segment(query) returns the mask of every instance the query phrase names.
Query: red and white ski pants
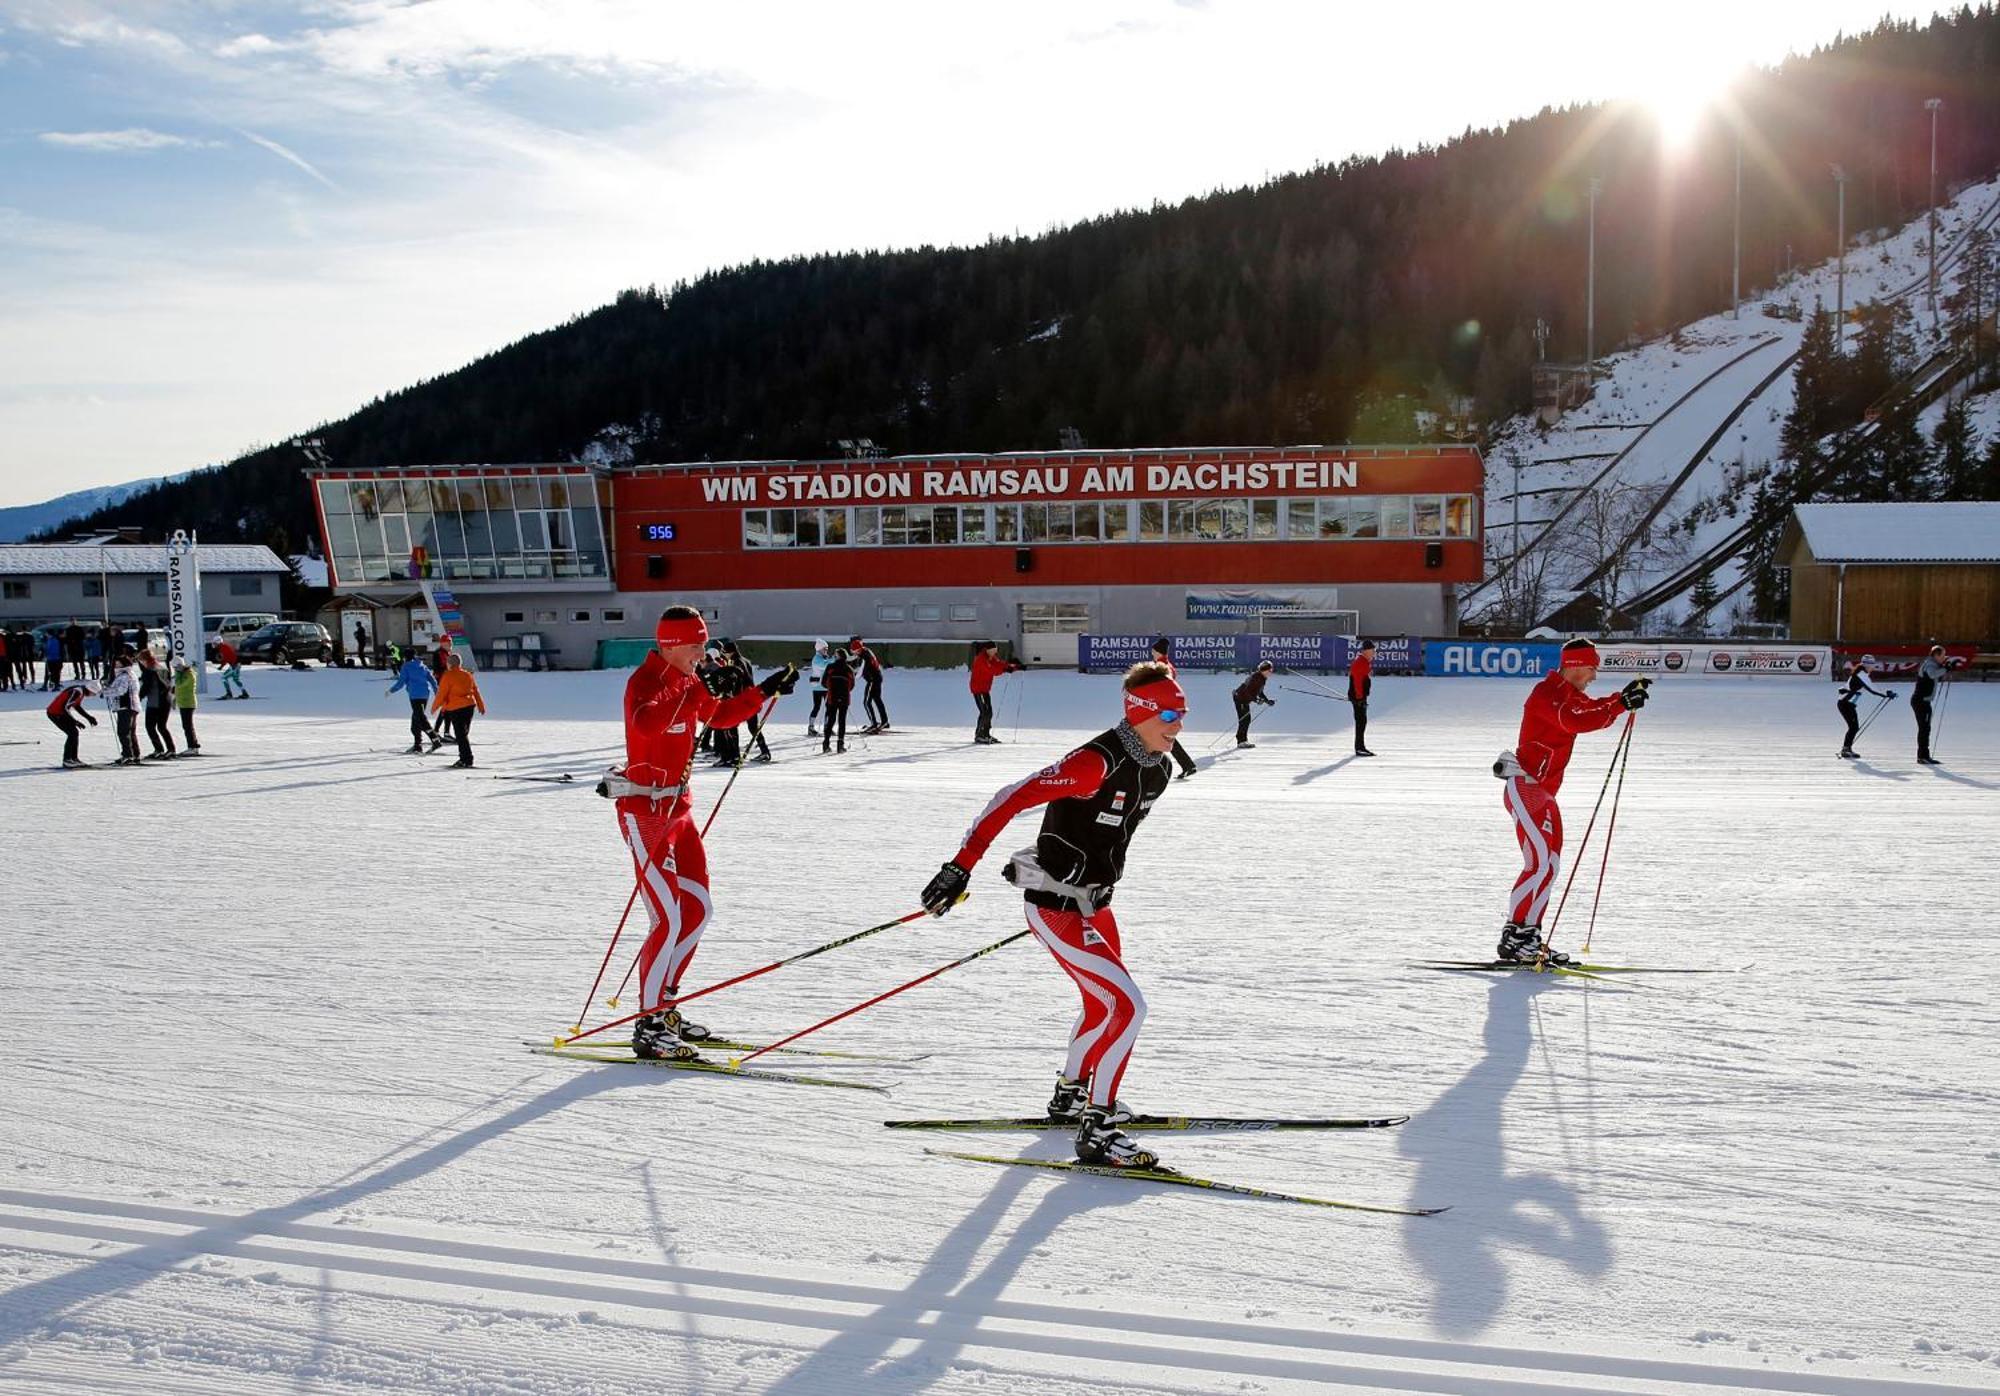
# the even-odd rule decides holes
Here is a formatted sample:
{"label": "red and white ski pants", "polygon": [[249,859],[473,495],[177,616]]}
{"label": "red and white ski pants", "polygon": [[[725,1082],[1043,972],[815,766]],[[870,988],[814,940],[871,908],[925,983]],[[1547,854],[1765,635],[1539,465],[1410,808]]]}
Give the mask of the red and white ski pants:
{"label": "red and white ski pants", "polygon": [[1524,925],[1540,926],[1560,864],[1563,838],[1561,813],[1554,796],[1541,785],[1520,775],[1505,780],[1504,804],[1513,818],[1524,866],[1513,887],[1508,906],[1508,921]]}
{"label": "red and white ski pants", "polygon": [[638,955],[642,1010],[651,1011],[678,992],[682,976],[694,954],[712,910],[703,843],[690,813],[662,816],[620,808],[621,832],[634,858],[639,894],[647,908],[650,929]]}
{"label": "red and white ski pants", "polygon": [[1090,1103],[1109,1107],[1116,1102],[1118,1087],[1146,1014],[1145,1000],[1123,963],[1117,922],[1109,908],[1099,909],[1087,919],[1075,910],[1055,910],[1028,903],[1025,907],[1028,925],[1075,983],[1082,997],[1082,1010],[1075,1027],[1064,1074],[1069,1080],[1087,1080]]}

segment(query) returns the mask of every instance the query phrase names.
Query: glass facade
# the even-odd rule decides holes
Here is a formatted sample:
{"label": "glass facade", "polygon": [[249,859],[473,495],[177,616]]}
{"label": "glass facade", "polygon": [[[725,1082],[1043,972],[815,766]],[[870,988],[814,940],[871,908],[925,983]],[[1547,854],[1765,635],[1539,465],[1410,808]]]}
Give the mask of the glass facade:
{"label": "glass facade", "polygon": [[428,577],[449,581],[608,580],[611,561],[606,545],[610,485],[589,472],[567,474],[326,479],[317,481],[334,578],[341,586],[410,580],[413,548],[426,549]]}
{"label": "glass facade", "polygon": [[1236,499],[1058,502],[1019,504],[865,506],[743,510],[742,536],[745,549],[852,546],[860,547],[1128,542],[1241,542],[1472,539],[1477,536],[1477,501],[1473,495],[1419,495]]}

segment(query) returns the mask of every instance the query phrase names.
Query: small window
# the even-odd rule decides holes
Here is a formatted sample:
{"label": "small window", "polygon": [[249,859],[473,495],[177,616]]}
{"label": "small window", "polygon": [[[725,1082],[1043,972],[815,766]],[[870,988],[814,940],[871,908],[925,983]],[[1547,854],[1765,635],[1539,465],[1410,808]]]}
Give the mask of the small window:
{"label": "small window", "polygon": [[1079,503],[1074,506],[1074,539],[1080,542],[1094,542],[1100,539],[1100,505],[1093,503]]}
{"label": "small window", "polygon": [[925,603],[914,603],[910,609],[911,619],[916,622],[937,622],[943,619],[943,607],[937,604]]}
{"label": "small window", "polygon": [[553,610],[537,610],[535,614],[536,623],[552,624],[558,621],[558,613]]}
{"label": "small window", "polygon": [[1380,498],[1380,536],[1387,538],[1402,538],[1410,535],[1410,501],[1408,496],[1385,496]]}
{"label": "small window", "polygon": [[7,581],[0,584],[0,596],[10,600],[29,599],[31,594],[31,584],[23,581]]}
{"label": "small window", "polygon": [[994,506],[994,517],[995,527],[993,541],[1005,544],[1018,542],[1021,538],[1020,506],[1009,504]]}
{"label": "small window", "polygon": [[976,604],[968,603],[953,603],[949,609],[951,622],[977,623],[978,618],[978,608]]}
{"label": "small window", "polygon": [[874,507],[856,507],[853,512],[853,541],[855,545],[869,547],[878,546],[882,543],[881,522],[881,509]]}
{"label": "small window", "polygon": [[87,598],[100,598],[104,596],[104,585],[102,577],[94,578],[87,577],[82,580],[82,595]]}
{"label": "small window", "polygon": [[1275,540],[1278,536],[1278,501],[1271,499],[1259,499],[1251,501],[1251,535],[1259,541]]}
{"label": "small window", "polygon": [[891,605],[883,604],[876,607],[876,615],[878,623],[902,623],[905,619],[905,608],[899,605]]}
{"label": "small window", "polygon": [[1469,538],[1474,536],[1473,517],[1473,501],[1471,496],[1457,495],[1446,498],[1445,530],[1448,537],[1459,538]]}
{"label": "small window", "polygon": [[743,515],[743,544],[745,548],[762,548],[771,546],[768,510],[746,510]]}
{"label": "small window", "polygon": [[503,615],[503,624],[520,624],[525,623],[525,611],[505,611]]}
{"label": "small window", "polygon": [[962,542],[970,544],[979,544],[987,542],[987,512],[984,504],[959,507],[959,537]]}
{"label": "small window", "polygon": [[263,582],[261,577],[251,576],[232,576],[229,580],[229,595],[259,597],[263,594]]}
{"label": "small window", "polygon": [[146,581],[146,596],[151,597],[164,597],[167,593],[167,585],[164,578],[153,578]]}
{"label": "small window", "polygon": [[600,614],[603,622],[609,624],[623,623],[627,617],[624,609],[611,608],[602,610]]}
{"label": "small window", "polygon": [[822,511],[822,527],[821,540],[823,545],[830,547],[846,546],[849,538],[848,523],[848,510],[844,508],[829,508]]}
{"label": "small window", "polygon": [[1413,502],[1413,533],[1415,537],[1436,538],[1443,534],[1443,506],[1440,496],[1416,496]]}
{"label": "small window", "polygon": [[1162,541],[1165,537],[1165,504],[1160,501],[1141,501],[1138,507],[1140,518],[1139,535],[1142,541]]}
{"label": "small window", "polygon": [[1129,541],[1132,536],[1130,526],[1130,503],[1120,501],[1101,505],[1102,525],[1102,537],[1109,541]]}
{"label": "small window", "polygon": [[1287,536],[1293,540],[1311,539],[1316,536],[1317,529],[1315,500],[1294,498],[1285,501],[1287,524]]}
{"label": "small window", "polygon": [[592,612],[587,609],[577,609],[570,612],[570,619],[572,623],[589,623],[592,618]]}

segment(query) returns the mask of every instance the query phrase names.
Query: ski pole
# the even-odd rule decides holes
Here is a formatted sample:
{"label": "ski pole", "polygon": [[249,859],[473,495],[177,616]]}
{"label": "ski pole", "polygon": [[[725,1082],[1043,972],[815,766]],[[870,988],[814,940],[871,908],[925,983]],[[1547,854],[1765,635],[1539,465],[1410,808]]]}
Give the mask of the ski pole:
{"label": "ski pole", "polygon": [[1341,702],[1346,700],[1330,693],[1297,688],[1287,685],[1277,685],[1281,690],[1323,699],[1329,701]]}
{"label": "ski pole", "polygon": [[1941,742],[1947,705],[1952,685],[1949,679],[1939,682],[1938,689],[1939,696],[1936,706],[1934,731],[1931,744],[1933,757]]}
{"label": "ski pole", "polygon": [[[680,996],[674,1000],[676,1006],[855,942],[873,935],[919,919],[930,913],[919,910],[842,937],[722,981]],[[565,1045],[581,1038],[590,1037],[606,1030],[632,1021],[647,1011],[643,1009],[638,1013],[586,1030],[574,1030],[568,1039],[558,1039],[558,1045]],[[962,893],[958,900],[963,902],[970,893]]]}
{"label": "ski pole", "polygon": [[910,981],[777,1041],[730,1060],[728,1066],[733,1069],[764,1054],[782,1047],[933,979],[947,972],[993,952],[1032,933],[1025,928]]}
{"label": "ski pole", "polygon": [[1628,713],[1626,723],[1608,766],[1605,779],[1582,838],[1579,842],[1570,873],[1549,924],[1548,933],[1544,938],[1545,946],[1550,944],[1573,885],[1582,856],[1587,849],[1595,823],[1624,749],[1629,741],[1636,716],[1635,710]]}
{"label": "ski pole", "polygon": [[1893,700],[1893,695],[1884,695],[1868,716],[1862,723],[1856,734],[1856,738],[1864,734],[1876,719]]}
{"label": "ski pole", "polygon": [[1278,665],[1287,674],[1309,683],[1323,695],[1339,701],[1344,701],[1342,696],[1298,670],[1284,665]]}
{"label": "ski pole", "polygon": [[751,743],[761,734],[765,719],[774,707],[779,695],[774,692],[759,713],[755,725],[751,731],[751,741],[740,744],[739,756],[732,770],[732,774],[718,798],[700,832],[700,837],[704,838],[747,760]]}
{"label": "ski pole", "polygon": [[[600,985],[606,968],[620,938],[639,891],[639,882],[635,874],[635,882],[626,907],[614,932],[585,1001],[572,1027],[572,1032],[580,1031],[583,1017],[587,1014],[591,1003]],[[611,1001],[612,1006],[616,1006],[618,1000],[614,997]]]}
{"label": "ski pole", "polygon": [[1583,953],[1588,953],[1594,936],[1594,929],[1608,864],[1609,853],[1615,833],[1615,825],[1622,795],[1622,787],[1631,744],[1628,731],[1625,740],[1621,741],[1621,753],[1618,760],[1618,779],[1612,795],[1606,840],[1602,850],[1599,874],[1594,892],[1591,912],[1582,949]]}

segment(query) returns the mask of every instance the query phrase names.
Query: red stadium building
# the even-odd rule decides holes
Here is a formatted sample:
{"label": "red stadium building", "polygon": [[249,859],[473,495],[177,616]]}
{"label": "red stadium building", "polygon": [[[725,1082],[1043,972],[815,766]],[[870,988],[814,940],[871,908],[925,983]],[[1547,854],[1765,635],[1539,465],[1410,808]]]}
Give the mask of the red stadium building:
{"label": "red stadium building", "polygon": [[702,607],[717,634],[798,636],[863,634],[886,640],[1009,639],[1031,661],[1074,663],[1074,634],[1255,630],[1259,611],[1350,612],[1362,633],[1449,633],[1455,626],[1451,587],[1480,577],[1483,462],[1472,447],[1298,447],[1114,451],[822,461],[613,466],[418,467],[313,472],[334,589],[379,597],[409,591],[412,550],[422,548],[427,575],[450,583],[477,643],[534,631],[572,667],[591,662],[601,640],[648,635],[660,606],[676,600]]}

